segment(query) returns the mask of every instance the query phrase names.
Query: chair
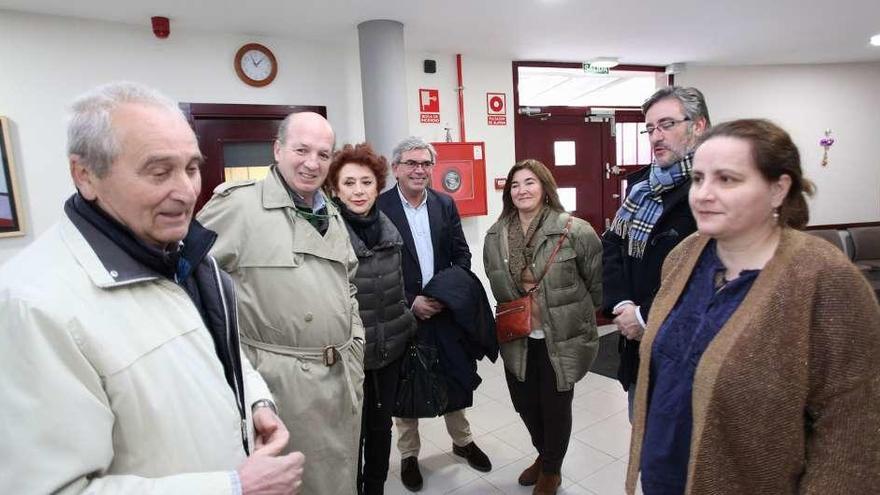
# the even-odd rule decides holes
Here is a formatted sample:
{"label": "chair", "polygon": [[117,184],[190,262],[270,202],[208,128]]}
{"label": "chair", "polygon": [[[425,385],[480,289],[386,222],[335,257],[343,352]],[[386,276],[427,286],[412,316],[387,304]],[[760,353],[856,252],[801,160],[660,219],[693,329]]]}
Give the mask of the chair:
{"label": "chair", "polygon": [[854,254],[853,259],[854,263],[862,269],[868,271],[873,271],[880,270],[880,226],[871,226],[869,227],[854,227],[848,229],[852,239],[854,248]]}
{"label": "chair", "polygon": [[808,233],[821,238],[829,242],[849,256],[846,249],[841,233],[836,229],[817,229],[815,230],[807,230]]}

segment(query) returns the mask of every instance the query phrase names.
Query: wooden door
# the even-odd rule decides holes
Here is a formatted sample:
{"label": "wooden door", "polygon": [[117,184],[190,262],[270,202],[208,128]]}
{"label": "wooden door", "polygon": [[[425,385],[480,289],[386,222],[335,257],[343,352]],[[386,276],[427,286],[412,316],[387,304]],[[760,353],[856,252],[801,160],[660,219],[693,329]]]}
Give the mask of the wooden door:
{"label": "wooden door", "polygon": [[518,116],[516,132],[516,161],[528,158],[537,159],[546,165],[556,180],[563,206],[571,210],[575,216],[587,220],[600,235],[605,229],[605,216],[603,200],[605,165],[609,160],[610,124],[605,122],[586,122],[584,115],[558,115],[551,112],[550,115],[534,116]]}
{"label": "wooden door", "polygon": [[[619,192],[620,184],[618,176],[605,171],[614,161],[614,143],[611,133],[612,121],[592,122],[586,116],[586,109],[560,108],[549,107],[534,116],[516,115],[516,161],[532,157],[545,164],[553,175],[560,192],[560,199],[566,195],[573,196],[575,202],[574,215],[589,222],[598,235],[602,235],[619,206]],[[597,324],[603,325],[612,323],[597,309]],[[573,157],[559,151],[574,149],[573,160],[565,160]]]}

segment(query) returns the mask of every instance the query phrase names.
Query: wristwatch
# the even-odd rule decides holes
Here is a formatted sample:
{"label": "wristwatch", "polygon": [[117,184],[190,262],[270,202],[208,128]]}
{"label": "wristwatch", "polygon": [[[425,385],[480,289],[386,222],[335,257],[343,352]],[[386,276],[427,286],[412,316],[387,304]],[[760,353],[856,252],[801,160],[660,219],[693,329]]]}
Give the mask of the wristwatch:
{"label": "wristwatch", "polygon": [[273,401],[266,399],[261,399],[254,402],[251,409],[252,413],[259,407],[269,407],[277,416],[277,409],[275,404]]}

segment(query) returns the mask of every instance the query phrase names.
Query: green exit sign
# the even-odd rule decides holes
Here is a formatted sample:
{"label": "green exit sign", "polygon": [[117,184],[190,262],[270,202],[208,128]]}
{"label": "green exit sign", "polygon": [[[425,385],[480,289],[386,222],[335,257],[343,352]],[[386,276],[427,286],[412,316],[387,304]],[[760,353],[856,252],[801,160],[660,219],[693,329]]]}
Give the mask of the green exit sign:
{"label": "green exit sign", "polygon": [[583,63],[583,68],[584,72],[594,74],[600,74],[605,75],[609,74],[609,67],[598,67],[594,66],[589,63]]}

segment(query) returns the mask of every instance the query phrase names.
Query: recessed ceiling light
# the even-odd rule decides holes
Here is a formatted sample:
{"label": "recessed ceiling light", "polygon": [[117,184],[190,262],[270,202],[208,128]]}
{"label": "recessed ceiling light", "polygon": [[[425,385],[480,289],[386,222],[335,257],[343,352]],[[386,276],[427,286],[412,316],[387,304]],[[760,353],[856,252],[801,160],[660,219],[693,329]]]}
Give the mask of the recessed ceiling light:
{"label": "recessed ceiling light", "polygon": [[616,57],[598,57],[593,59],[589,62],[591,67],[604,68],[612,68],[618,65],[620,63]]}
{"label": "recessed ceiling light", "polygon": [[880,34],[879,34],[872,36],[870,39],[870,44],[874,46],[880,46]]}

